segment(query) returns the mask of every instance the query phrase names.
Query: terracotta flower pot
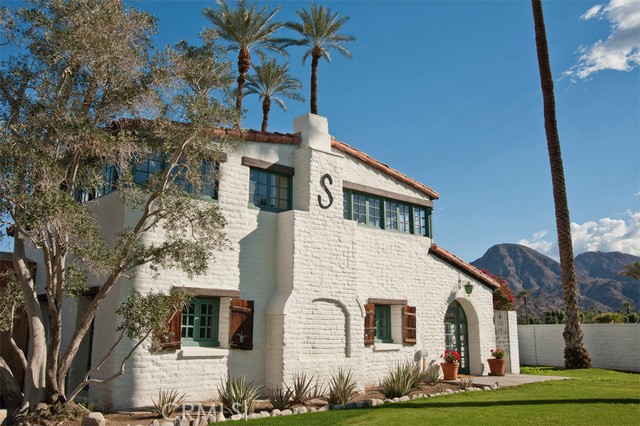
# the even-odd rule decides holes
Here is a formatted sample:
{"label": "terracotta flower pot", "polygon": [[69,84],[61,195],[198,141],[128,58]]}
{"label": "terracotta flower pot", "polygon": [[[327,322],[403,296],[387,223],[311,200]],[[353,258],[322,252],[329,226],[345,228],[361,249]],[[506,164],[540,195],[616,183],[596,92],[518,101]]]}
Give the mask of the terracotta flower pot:
{"label": "terracotta flower pot", "polygon": [[505,374],[506,360],[504,359],[489,358],[487,361],[488,361],[490,369],[490,371],[489,375],[494,376],[504,376]]}
{"label": "terracotta flower pot", "polygon": [[442,369],[444,380],[455,380],[458,378],[458,374],[459,364],[458,362],[446,362],[440,364]]}

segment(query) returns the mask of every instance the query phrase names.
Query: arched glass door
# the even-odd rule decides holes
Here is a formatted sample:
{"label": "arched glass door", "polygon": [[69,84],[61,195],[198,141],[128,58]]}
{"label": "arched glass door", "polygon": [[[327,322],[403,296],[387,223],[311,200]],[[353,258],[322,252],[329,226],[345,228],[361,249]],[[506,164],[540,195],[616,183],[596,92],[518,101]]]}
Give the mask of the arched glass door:
{"label": "arched glass door", "polygon": [[454,301],[449,306],[445,315],[444,321],[445,337],[445,347],[450,350],[457,351],[461,358],[460,362],[459,373],[464,374],[469,374],[468,349],[468,330],[466,316],[462,307],[458,302]]}

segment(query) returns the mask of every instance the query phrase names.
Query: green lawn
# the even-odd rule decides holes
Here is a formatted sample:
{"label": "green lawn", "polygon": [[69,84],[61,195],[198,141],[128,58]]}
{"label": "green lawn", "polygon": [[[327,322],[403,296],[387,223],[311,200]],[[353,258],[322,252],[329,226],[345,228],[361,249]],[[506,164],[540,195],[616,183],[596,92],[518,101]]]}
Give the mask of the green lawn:
{"label": "green lawn", "polygon": [[250,424],[282,425],[386,425],[395,424],[418,425],[530,425],[549,424],[581,425],[640,425],[640,375],[598,369],[586,370],[562,370],[543,368],[524,368],[523,374],[559,375],[573,378],[572,380],[552,381],[490,391],[465,393],[409,401],[404,403],[390,404],[367,409],[356,409],[270,418],[249,421]]}

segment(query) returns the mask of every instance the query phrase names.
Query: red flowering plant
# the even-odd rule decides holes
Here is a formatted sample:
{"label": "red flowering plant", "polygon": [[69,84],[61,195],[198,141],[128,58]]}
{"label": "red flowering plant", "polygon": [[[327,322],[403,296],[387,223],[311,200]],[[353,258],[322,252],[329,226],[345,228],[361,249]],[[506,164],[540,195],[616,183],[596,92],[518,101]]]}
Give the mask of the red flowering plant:
{"label": "red flowering plant", "polygon": [[447,349],[441,357],[442,358],[448,363],[456,363],[460,361],[460,355],[458,352]]}
{"label": "red flowering plant", "polygon": [[495,276],[486,270],[484,269],[480,271],[500,284],[500,287],[493,292],[493,300],[494,310],[516,310],[515,298],[508,284],[501,275]]}
{"label": "red flowering plant", "polygon": [[499,349],[491,349],[491,354],[494,358],[499,359],[504,359],[505,357],[505,351],[501,349],[497,348]]}

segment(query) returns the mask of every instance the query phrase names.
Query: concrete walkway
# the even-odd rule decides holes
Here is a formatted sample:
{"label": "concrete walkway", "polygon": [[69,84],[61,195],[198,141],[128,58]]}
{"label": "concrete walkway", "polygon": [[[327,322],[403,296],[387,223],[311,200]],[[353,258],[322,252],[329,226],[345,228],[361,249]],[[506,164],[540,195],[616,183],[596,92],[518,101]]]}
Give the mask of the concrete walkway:
{"label": "concrete walkway", "polygon": [[[534,383],[555,380],[562,380],[569,379],[568,377],[552,376],[526,375],[522,374],[506,374],[503,376],[476,376],[460,375],[459,379],[467,379],[469,378],[473,380],[474,384],[484,386],[490,386],[497,383],[499,387],[516,386],[529,383]],[[459,380],[453,381],[446,381],[446,383],[457,383]]]}

